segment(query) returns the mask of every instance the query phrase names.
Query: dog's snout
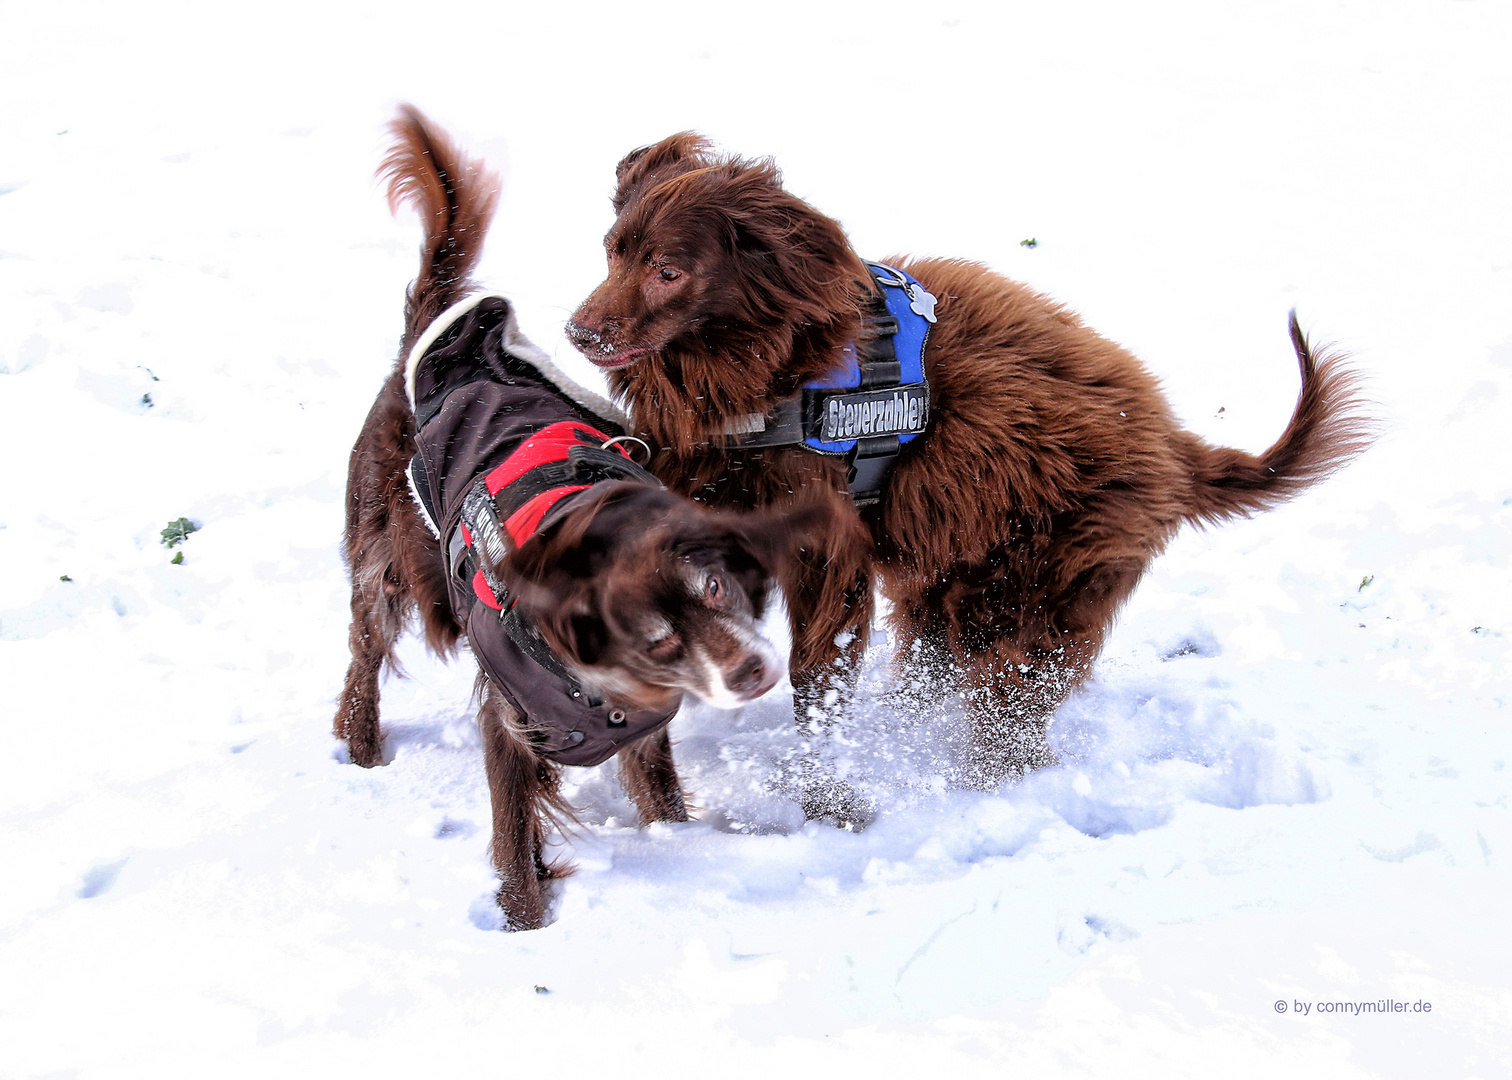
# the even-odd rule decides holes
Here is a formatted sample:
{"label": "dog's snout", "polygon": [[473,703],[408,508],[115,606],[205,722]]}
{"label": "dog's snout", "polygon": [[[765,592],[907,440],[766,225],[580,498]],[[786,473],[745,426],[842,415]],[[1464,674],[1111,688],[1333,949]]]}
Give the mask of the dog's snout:
{"label": "dog's snout", "polygon": [[565,327],[565,331],[569,339],[576,348],[583,349],[587,348],[597,343],[600,337],[600,333],[583,324],[577,316],[568,321]]}
{"label": "dog's snout", "polygon": [[566,323],[565,332],[574,347],[592,359],[610,356],[621,350],[623,344],[620,339],[624,318],[616,316],[596,316],[580,310]]}
{"label": "dog's snout", "polygon": [[762,656],[754,652],[746,655],[727,675],[725,680],[728,687],[734,694],[749,700],[760,696],[773,687],[776,681],[776,669]]}

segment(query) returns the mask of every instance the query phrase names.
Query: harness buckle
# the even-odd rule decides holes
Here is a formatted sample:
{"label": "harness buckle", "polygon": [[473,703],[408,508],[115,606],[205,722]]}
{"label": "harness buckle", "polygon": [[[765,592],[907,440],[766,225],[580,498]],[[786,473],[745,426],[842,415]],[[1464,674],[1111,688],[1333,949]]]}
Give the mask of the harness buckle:
{"label": "harness buckle", "polygon": [[897,434],[872,438],[858,439],[854,448],[846,455],[848,483],[853,497],[857,505],[867,505],[878,501],[894,459],[898,453],[900,444]]}

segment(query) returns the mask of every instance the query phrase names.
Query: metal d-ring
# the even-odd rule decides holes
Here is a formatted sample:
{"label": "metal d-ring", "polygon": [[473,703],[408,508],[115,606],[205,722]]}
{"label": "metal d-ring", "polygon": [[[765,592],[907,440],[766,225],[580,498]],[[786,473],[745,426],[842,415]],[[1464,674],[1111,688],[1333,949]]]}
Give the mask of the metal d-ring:
{"label": "metal d-ring", "polygon": [[644,466],[649,463],[652,453],[650,446],[643,440],[637,437],[628,435],[624,435],[611,438],[601,444],[601,449],[607,450],[616,443],[636,443],[642,448],[645,454],[644,459],[637,461],[632,457],[632,461],[639,465]]}
{"label": "metal d-ring", "polygon": [[909,283],[898,270],[883,264],[868,264],[872,269],[879,284],[906,289]]}

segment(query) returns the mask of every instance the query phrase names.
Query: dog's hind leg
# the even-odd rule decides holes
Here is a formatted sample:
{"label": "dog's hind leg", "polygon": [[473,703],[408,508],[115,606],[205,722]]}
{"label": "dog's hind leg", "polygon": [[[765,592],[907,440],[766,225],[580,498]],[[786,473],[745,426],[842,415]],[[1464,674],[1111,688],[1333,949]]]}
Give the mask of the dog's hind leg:
{"label": "dog's hind leg", "polygon": [[370,552],[352,566],[352,619],[349,632],[351,658],[334,723],[334,734],[346,742],[353,762],[367,769],[381,763],[381,738],[379,720],[379,675],[404,619],[393,597],[386,594],[384,585],[388,570],[382,552]]}
{"label": "dog's hind leg", "polygon": [[542,844],[552,811],[568,813],[559,793],[560,768],[536,755],[521,732],[522,716],[489,679],[482,678],[482,698],[478,716],[491,802],[493,825],[491,846],[492,862],[501,879],[496,899],[505,917],[506,930],[528,930],[543,927],[546,913],[542,882],[569,874],[571,869],[547,867],[542,855]]}
{"label": "dog's hind leg", "polygon": [[409,495],[404,470],[413,449],[408,406],[403,397],[401,371],[394,370],[372,406],[350,457],[346,498],[345,553],[351,580],[350,662],[334,723],[334,734],[347,742],[354,762],[367,768],[381,763],[379,720],[379,675],[384,662],[393,663],[392,649],[413,608],[412,583],[415,545],[406,539],[417,530],[424,530]]}
{"label": "dog's hind leg", "polygon": [[1009,777],[1022,776],[1036,769],[1058,763],[1048,741],[1048,730],[1054,713],[1069,692],[1085,678],[1097,650],[1093,643],[1071,639],[1052,649],[1026,649],[1010,639],[1003,639],[974,655],[964,667],[963,682],[972,738],[971,753],[962,777],[965,787],[988,791]]}
{"label": "dog's hind leg", "polygon": [[963,781],[970,787],[989,790],[1004,780],[1056,762],[1046,736],[1055,710],[1089,674],[1115,612],[1132,591],[1149,560],[1131,555],[1091,565],[1068,582],[1046,588],[1045,562],[1024,563],[1007,556],[978,575],[964,571],[943,587],[946,639],[962,681],[972,729],[972,750]]}
{"label": "dog's hind leg", "polygon": [[619,751],[618,756],[621,780],[626,792],[637,807],[642,825],[660,821],[682,822],[689,820],[683,791],[676,771],[668,731],[663,729]]}

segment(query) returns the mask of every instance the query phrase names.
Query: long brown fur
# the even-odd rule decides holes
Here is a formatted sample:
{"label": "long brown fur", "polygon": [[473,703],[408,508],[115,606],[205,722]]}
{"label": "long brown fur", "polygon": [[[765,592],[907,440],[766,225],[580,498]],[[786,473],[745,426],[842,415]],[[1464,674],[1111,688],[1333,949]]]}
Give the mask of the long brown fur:
{"label": "long brown fur", "polygon": [[887,259],[916,277],[939,300],[925,360],[932,398],[929,431],[902,449],[880,504],[858,512],[846,495],[844,464],[799,448],[736,450],[720,432],[744,414],[769,412],[775,402],[836,365],[843,347],[857,338],[868,286],[863,265],[836,223],[784,190],[772,163],[717,156],[700,137],[685,132],[626,156],[618,168],[614,223],[606,238],[610,275],[577,310],[567,328],[576,346],[602,368],[645,436],[659,448],[651,468],[671,487],[718,506],[780,505],[805,488],[829,489],[831,521],[825,544],[784,581],[795,626],[792,671],[800,720],[843,710],[845,682],[864,648],[876,580],[890,600],[904,655],[918,655],[955,674],[968,692],[976,749],[973,781],[984,785],[1049,760],[1044,735],[1053,709],[1086,677],[1118,608],[1182,523],[1210,524],[1273,507],[1338,469],[1369,445],[1369,426],[1341,356],[1316,356],[1292,317],[1291,333],[1303,380],[1298,404],[1281,439],[1261,456],[1210,445],[1178,426],[1154,379],[1130,353],[1095,333],[1067,308],[978,264],[953,259]]}

